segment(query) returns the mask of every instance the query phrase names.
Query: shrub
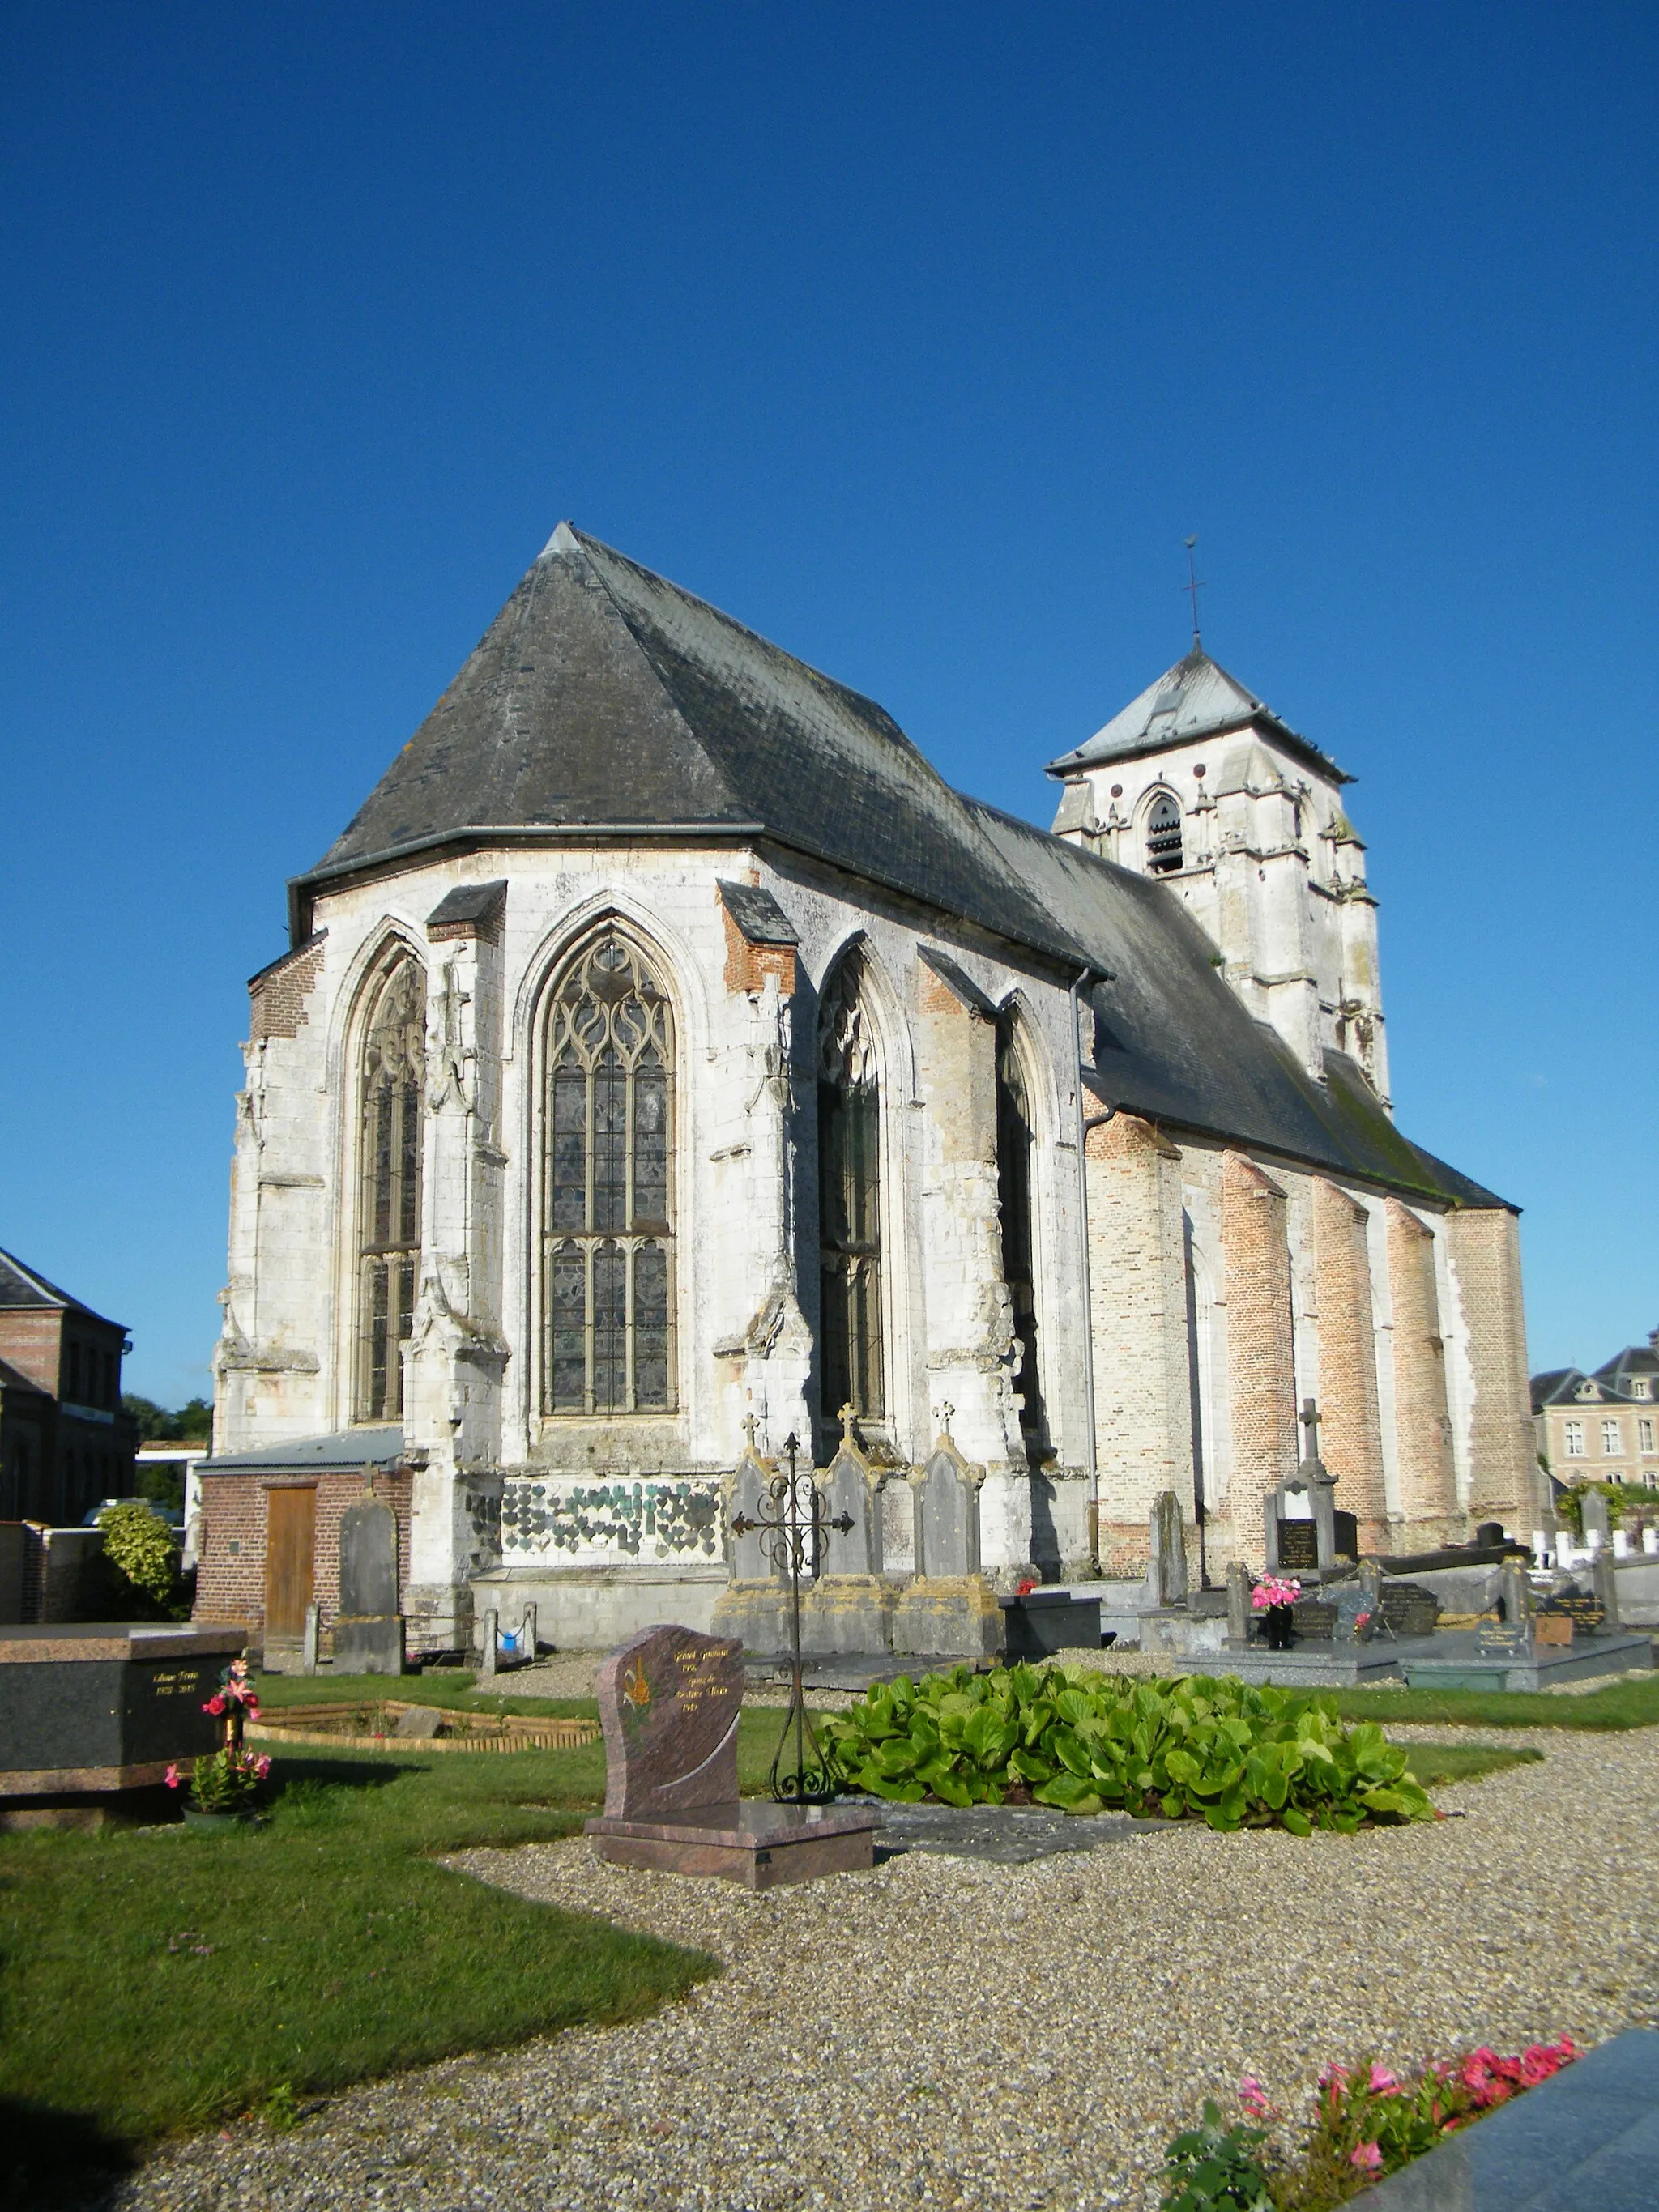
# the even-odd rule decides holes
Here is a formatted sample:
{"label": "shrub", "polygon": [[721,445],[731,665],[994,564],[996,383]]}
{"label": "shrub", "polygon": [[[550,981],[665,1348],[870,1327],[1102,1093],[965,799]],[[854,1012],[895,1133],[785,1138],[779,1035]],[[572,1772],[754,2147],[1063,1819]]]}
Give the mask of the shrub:
{"label": "shrub", "polygon": [[1256,2148],[1266,2141],[1265,2131],[1237,2124],[1223,2129],[1220,2112],[1213,2100],[1206,2100],[1200,2127],[1176,2136],[1166,2149],[1166,2189],[1162,2212],[1275,2212],[1267,2174]]}
{"label": "shrub", "polygon": [[[170,1529],[147,1504],[128,1501],[106,1509],[100,1517],[105,1560],[131,1590],[167,1618],[176,1609],[179,1589],[179,1557]],[[113,1594],[118,1601],[126,1594],[118,1582]]]}
{"label": "shrub", "polygon": [[967,1668],[876,1686],[843,1714],[825,1718],[821,1729],[842,1784],[892,1800],[1002,1803],[1011,1792],[1079,1815],[1117,1807],[1139,1816],[1202,1820],[1218,1831],[1278,1825],[1304,1837],[1316,1826],[1350,1833],[1365,1822],[1396,1823],[1436,1817],[1425,1793],[1407,1771],[1407,1753],[1388,1744],[1377,1723],[1344,1728],[1331,1701],[1316,1699],[1296,1708],[1282,1691],[1226,1677],[1152,1681],[1022,1664],[977,1676]]}

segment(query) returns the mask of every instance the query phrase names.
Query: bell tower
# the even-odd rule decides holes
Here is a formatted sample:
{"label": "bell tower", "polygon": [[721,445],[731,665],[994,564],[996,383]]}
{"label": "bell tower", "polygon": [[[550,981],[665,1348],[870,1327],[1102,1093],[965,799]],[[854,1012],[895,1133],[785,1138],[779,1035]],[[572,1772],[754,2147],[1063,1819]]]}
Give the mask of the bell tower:
{"label": "bell tower", "polygon": [[1389,1103],[1387,1058],[1377,964],[1376,902],[1366,885],[1364,849],[1348,817],[1342,793],[1353,779],[1213,661],[1195,641],[1194,648],[1081,745],[1049,763],[1048,773],[1064,784],[1054,832],[1120,865],[1163,879],[1188,905],[1216,945],[1216,964],[1253,1014],[1272,1024],[1313,1080],[1324,1080],[1326,1051],[1341,1051],[1357,1062],[1385,1106]]}

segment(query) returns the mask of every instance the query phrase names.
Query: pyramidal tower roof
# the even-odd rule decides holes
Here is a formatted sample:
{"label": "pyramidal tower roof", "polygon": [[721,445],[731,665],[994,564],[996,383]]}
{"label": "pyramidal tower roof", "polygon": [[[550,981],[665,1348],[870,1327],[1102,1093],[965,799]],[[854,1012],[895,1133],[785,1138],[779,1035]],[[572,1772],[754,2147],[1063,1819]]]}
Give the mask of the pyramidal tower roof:
{"label": "pyramidal tower roof", "polygon": [[947,785],[880,706],[817,672],[702,601],[562,522],[454,680],[318,866],[295,883],[296,925],[328,882],[459,842],[540,842],[566,836],[763,836],[969,918],[1005,937],[1079,964],[1083,952],[1032,894],[968,802]]}
{"label": "pyramidal tower roof", "polygon": [[1257,726],[1338,785],[1353,781],[1331,759],[1295,731],[1200,647],[1195,647],[1117,714],[1082,745],[1049,763],[1048,774],[1063,778],[1081,769],[1252,726]]}

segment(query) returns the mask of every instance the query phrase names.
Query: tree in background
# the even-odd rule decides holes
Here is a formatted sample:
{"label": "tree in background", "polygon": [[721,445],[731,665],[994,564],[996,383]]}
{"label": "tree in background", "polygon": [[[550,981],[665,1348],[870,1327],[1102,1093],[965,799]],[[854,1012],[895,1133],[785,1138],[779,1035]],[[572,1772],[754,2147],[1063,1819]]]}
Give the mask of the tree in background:
{"label": "tree in background", "polygon": [[143,1396],[124,1393],[123,1408],[137,1421],[140,1442],[194,1443],[206,1444],[210,1439],[213,1407],[198,1395],[179,1410],[172,1413]]}

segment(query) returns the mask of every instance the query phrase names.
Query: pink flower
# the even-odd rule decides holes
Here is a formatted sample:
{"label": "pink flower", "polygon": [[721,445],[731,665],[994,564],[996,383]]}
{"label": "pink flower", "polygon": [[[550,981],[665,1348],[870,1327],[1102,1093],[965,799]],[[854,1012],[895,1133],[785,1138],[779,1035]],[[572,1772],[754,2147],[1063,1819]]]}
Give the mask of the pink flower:
{"label": "pink flower", "polygon": [[167,1767],[164,1779],[167,1786],[175,1790],[182,1785],[182,1778],[176,1763],[170,1763]]}
{"label": "pink flower", "polygon": [[1240,2083],[1239,2100],[1243,2108],[1254,2117],[1263,2119],[1270,2115],[1271,2107],[1263,2086],[1256,2076],[1246,2074]]}
{"label": "pink flower", "polygon": [[222,1715],[226,1710],[226,1698],[222,1692],[218,1692],[204,1705],[204,1710],[211,1715],[217,1717]]}
{"label": "pink flower", "polygon": [[258,1779],[263,1780],[269,1775],[271,1761],[268,1755],[260,1755],[254,1762],[254,1772]]}
{"label": "pink flower", "polygon": [[1333,2061],[1322,2069],[1318,2077],[1318,2086],[1322,2087],[1333,2087],[1340,2088],[1346,2085],[1347,2076],[1346,2069],[1340,2064]]}
{"label": "pink flower", "polygon": [[1380,2169],[1382,2160],[1379,2144],[1374,2141],[1358,2146],[1350,2154],[1350,2162],[1355,2167],[1369,2172],[1375,2172]]}
{"label": "pink flower", "polygon": [[1397,2092],[1401,2087],[1398,2078],[1381,2063],[1374,2062],[1371,2065],[1369,2080],[1370,2089],[1374,2094]]}

